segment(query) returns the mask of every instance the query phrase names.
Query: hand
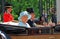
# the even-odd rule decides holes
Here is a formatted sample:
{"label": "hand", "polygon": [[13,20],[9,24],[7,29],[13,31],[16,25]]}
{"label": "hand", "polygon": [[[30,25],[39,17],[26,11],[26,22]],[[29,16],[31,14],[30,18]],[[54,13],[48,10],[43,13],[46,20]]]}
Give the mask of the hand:
{"label": "hand", "polygon": [[19,22],[17,20],[13,20],[12,22],[17,22],[15,23]]}

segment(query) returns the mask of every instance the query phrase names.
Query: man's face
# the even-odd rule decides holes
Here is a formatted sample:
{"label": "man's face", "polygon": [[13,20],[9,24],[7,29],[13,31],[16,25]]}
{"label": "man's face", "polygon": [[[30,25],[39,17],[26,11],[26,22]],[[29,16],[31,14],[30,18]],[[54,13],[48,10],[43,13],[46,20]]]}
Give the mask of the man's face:
{"label": "man's face", "polygon": [[35,18],[35,14],[33,13],[31,13],[31,19],[34,20]]}
{"label": "man's face", "polygon": [[27,23],[28,19],[28,17],[26,16],[22,16],[21,20],[22,18],[22,22]]}

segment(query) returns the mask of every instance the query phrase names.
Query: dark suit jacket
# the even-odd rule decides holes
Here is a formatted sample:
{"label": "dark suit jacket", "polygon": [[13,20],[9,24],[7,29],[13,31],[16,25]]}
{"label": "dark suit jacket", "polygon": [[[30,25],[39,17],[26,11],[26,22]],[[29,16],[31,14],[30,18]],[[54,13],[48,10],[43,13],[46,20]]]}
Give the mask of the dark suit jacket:
{"label": "dark suit jacket", "polygon": [[29,19],[27,23],[32,27],[35,27],[34,22],[30,20]]}

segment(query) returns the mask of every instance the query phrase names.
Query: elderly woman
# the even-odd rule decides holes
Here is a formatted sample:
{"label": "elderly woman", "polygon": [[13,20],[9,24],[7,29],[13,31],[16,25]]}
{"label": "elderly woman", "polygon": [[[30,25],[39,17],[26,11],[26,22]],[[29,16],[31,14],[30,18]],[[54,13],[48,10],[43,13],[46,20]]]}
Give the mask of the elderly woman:
{"label": "elderly woman", "polygon": [[22,11],[24,12],[21,12],[19,17],[18,18],[19,22],[19,26],[21,26],[25,27],[30,28],[30,26],[27,22],[31,17],[28,13],[27,11]]}

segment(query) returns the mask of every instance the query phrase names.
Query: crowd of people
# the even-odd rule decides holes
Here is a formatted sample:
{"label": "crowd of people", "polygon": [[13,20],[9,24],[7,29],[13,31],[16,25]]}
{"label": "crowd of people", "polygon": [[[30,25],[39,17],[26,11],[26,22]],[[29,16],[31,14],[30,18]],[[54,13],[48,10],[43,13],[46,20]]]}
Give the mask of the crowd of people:
{"label": "crowd of people", "polygon": [[[5,11],[3,15],[3,21],[4,23],[11,22],[15,22],[16,24],[16,21],[19,26],[29,27],[27,28],[34,27],[47,26],[55,26],[56,22],[57,23],[56,19],[56,15],[54,11],[54,8],[50,9],[52,10],[52,18],[51,16],[52,20],[48,22],[48,18],[46,17],[48,17],[47,13],[45,13],[44,9],[43,12],[39,19],[37,21],[35,18],[35,14],[34,9],[30,7],[25,10],[27,11],[23,11],[21,12],[19,18],[18,16],[18,21],[14,20],[14,18],[12,14],[11,13],[12,9],[12,5],[8,3],[5,5]],[[53,14],[53,12],[54,12],[54,13]]]}

